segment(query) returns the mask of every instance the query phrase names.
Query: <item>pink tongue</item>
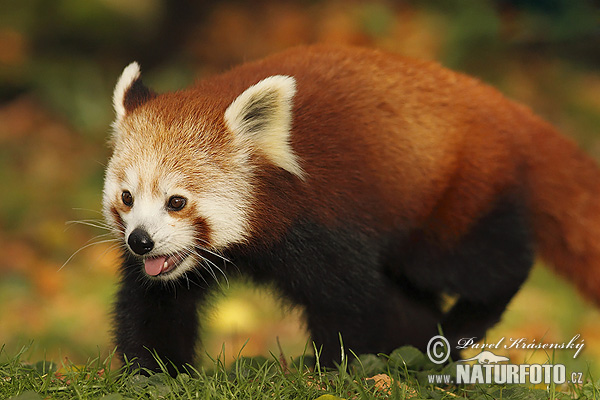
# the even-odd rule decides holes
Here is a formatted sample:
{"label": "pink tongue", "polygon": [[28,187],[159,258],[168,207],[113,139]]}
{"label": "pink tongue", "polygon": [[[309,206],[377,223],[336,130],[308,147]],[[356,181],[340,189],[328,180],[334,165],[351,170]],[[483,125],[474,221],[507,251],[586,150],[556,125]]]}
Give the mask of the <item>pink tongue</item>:
{"label": "pink tongue", "polygon": [[151,258],[147,258],[145,261],[145,270],[148,275],[152,276],[156,276],[160,274],[162,272],[164,263],[166,262],[166,257],[162,256],[164,257]]}

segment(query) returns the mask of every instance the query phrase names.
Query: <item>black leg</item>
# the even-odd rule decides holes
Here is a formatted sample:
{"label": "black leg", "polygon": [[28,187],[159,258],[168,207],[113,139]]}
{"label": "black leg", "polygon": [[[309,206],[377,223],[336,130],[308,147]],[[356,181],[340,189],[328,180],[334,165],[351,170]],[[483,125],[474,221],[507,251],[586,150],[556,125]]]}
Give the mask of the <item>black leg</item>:
{"label": "black leg", "polygon": [[457,357],[459,353],[455,348],[461,339],[466,338],[473,338],[474,342],[484,338],[487,330],[496,324],[500,319],[508,303],[514,295],[510,295],[498,295],[493,301],[484,303],[469,300],[461,298],[445,316],[442,326],[444,333],[453,348],[453,359]]}
{"label": "black leg", "polygon": [[341,354],[339,332],[341,334],[346,353],[351,349],[355,354],[380,353],[388,354],[393,350],[403,345],[410,344],[424,349],[429,338],[436,333],[440,314],[426,303],[414,298],[376,277],[377,273],[373,272],[368,277],[370,284],[367,288],[349,284],[335,285],[327,288],[334,295],[328,297],[327,301],[308,301],[306,307],[307,323],[314,342],[321,351],[321,360],[323,364],[330,365],[334,362],[339,362]]}
{"label": "black leg", "polygon": [[405,256],[402,265],[404,276],[420,289],[433,293],[445,292],[457,296],[458,300],[441,322],[443,331],[453,347],[463,337],[482,339],[488,329],[498,322],[507,305],[526,279],[533,263],[534,257],[530,233],[523,209],[518,202],[508,200],[497,204],[493,210],[483,218],[462,238],[454,245],[449,247],[436,242],[425,234],[412,236],[410,246],[406,246],[403,252]]}
{"label": "black leg", "polygon": [[460,338],[474,337],[480,340],[484,338],[486,331],[499,321],[508,304],[527,278],[534,261],[533,247],[526,221],[518,210],[505,207],[499,207],[477,225],[477,229],[465,238],[464,250],[456,253],[453,263],[464,279],[461,285],[456,280],[450,283],[454,293],[459,294],[459,299],[445,317],[442,326],[451,343],[456,343]]}
{"label": "black leg", "polygon": [[185,283],[172,285],[161,282],[152,282],[144,275],[143,268],[135,258],[128,256],[124,262],[122,279],[115,306],[115,334],[118,353],[129,360],[135,360],[133,365],[158,371],[159,365],[153,355],[154,351],[168,366],[169,372],[174,373],[174,368],[180,369],[186,364],[193,363],[198,331],[197,305],[204,292],[197,287],[188,287]]}
{"label": "black leg", "polygon": [[383,273],[380,256],[383,245],[371,237],[352,227],[332,229],[306,222],[295,226],[282,241],[269,250],[254,254],[242,263],[253,266],[254,278],[263,281],[273,281],[283,294],[295,304],[303,306],[307,323],[312,339],[321,351],[320,363],[330,366],[340,361],[341,353],[339,335],[341,334],[344,346],[357,354],[382,352],[387,353],[404,344],[426,345],[428,338],[435,334],[440,315],[428,300],[400,290]]}

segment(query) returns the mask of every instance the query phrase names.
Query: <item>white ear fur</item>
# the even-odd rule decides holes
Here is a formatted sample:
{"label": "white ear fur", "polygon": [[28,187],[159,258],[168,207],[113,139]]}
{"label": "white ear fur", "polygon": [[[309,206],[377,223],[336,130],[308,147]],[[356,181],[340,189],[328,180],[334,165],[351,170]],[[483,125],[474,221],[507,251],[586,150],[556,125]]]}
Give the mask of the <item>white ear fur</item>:
{"label": "white ear fur", "polygon": [[113,104],[116,115],[116,122],[120,122],[125,115],[126,111],[124,103],[125,99],[125,95],[127,91],[135,81],[139,78],[141,73],[139,64],[136,62],[131,62],[123,71],[115,87],[113,94]]}
{"label": "white ear fur", "polygon": [[230,104],[224,115],[228,128],[244,142],[248,142],[276,165],[303,179],[304,173],[290,144],[290,133],[292,122],[292,100],[296,90],[295,78],[289,76],[275,75],[264,79],[247,89]]}

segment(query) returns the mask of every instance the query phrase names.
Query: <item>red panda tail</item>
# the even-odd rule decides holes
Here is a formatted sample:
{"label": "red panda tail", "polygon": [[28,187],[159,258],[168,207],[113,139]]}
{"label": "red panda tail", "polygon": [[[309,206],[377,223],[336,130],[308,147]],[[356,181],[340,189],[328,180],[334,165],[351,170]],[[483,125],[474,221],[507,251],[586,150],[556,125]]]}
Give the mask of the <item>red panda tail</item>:
{"label": "red panda tail", "polygon": [[539,253],[544,261],[553,266],[558,273],[573,281],[583,295],[600,305],[600,169],[594,161],[580,150],[572,141],[558,134],[548,124],[541,122],[532,129],[528,148],[534,150],[527,155],[533,224]]}

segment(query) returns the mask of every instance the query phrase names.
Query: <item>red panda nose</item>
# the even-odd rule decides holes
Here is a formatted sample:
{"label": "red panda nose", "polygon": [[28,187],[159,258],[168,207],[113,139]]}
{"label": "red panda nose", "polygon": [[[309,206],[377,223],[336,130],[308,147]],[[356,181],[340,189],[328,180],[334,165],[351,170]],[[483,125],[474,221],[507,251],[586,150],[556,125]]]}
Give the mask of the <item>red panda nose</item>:
{"label": "red panda nose", "polygon": [[135,228],[130,234],[127,242],[132,251],[139,255],[143,255],[146,254],[152,250],[154,246],[154,242],[149,235],[144,229],[140,228]]}

